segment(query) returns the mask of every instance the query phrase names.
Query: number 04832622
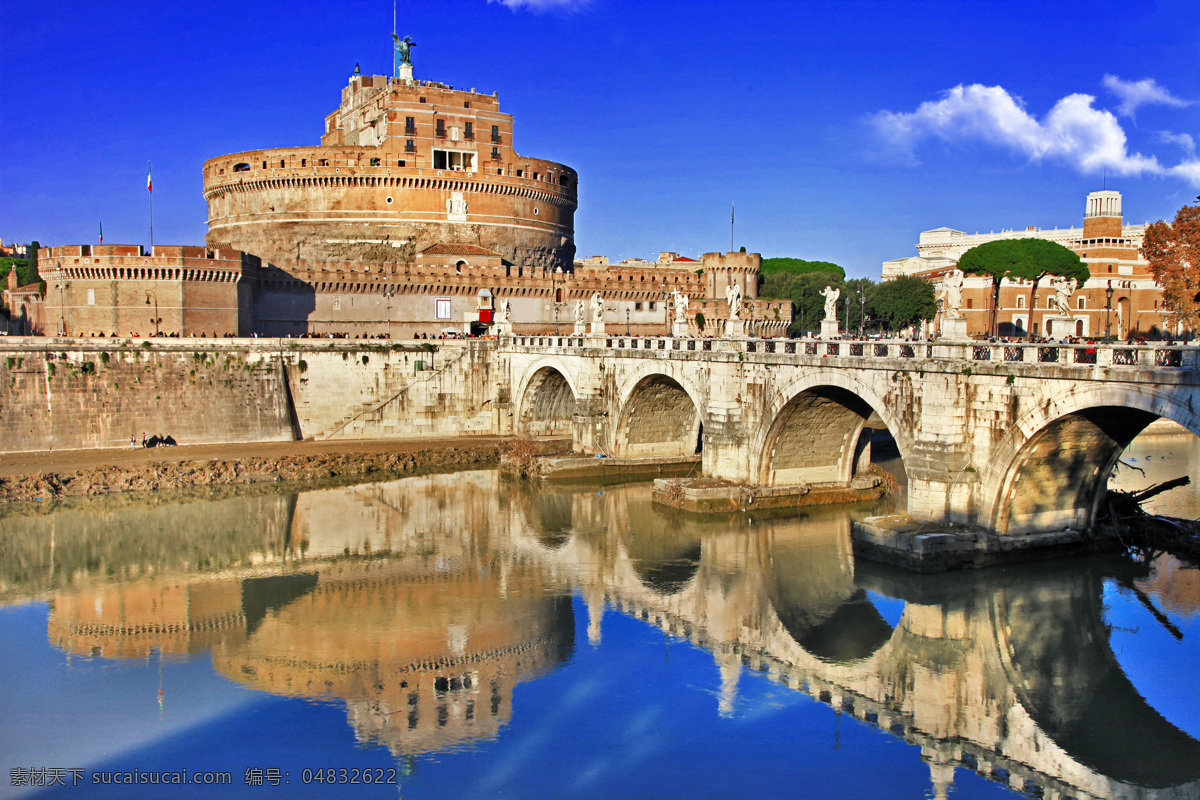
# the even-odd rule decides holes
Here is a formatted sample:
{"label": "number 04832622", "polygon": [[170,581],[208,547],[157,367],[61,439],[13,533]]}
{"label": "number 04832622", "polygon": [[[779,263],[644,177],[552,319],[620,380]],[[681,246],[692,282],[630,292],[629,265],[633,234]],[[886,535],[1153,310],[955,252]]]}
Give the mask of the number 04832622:
{"label": "number 04832622", "polygon": [[321,769],[304,769],[301,774],[303,784],[325,784],[342,785],[365,784],[396,784],[398,775],[396,768],[368,768],[364,769],[354,768],[325,768]]}

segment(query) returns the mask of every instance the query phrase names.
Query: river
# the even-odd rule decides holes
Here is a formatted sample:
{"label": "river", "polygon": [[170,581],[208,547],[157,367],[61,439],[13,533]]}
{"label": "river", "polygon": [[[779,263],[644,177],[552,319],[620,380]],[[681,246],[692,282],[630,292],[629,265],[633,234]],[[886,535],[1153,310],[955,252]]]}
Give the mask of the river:
{"label": "river", "polygon": [[[849,539],[850,520],[880,510],[870,505],[809,510],[802,514],[693,517],[652,505],[649,485],[528,487],[486,470],[284,493],[252,488],[158,497],[108,497],[47,510],[12,508],[0,520],[0,760],[8,772],[0,797],[803,798],[1200,797],[1200,578],[1169,556],[1144,565],[1116,555],[921,577],[854,559]],[[1116,480],[1135,487],[1198,471],[1200,444],[1194,436],[1140,436],[1126,452]],[[1200,517],[1195,486],[1156,499],[1159,513]],[[183,779],[222,781],[222,785],[161,785]]]}

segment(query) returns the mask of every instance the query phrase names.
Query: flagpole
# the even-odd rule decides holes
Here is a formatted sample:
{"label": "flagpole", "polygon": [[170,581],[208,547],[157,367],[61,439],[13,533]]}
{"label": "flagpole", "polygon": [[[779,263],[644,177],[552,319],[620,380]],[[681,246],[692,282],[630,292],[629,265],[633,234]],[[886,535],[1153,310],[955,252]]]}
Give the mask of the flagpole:
{"label": "flagpole", "polygon": [[735,201],[731,201],[731,229],[730,252],[734,252],[734,231],[735,209]]}
{"label": "flagpole", "polygon": [[152,190],[152,169],[151,164],[148,160],[148,171],[147,186],[149,198],[150,222],[150,255],[153,256],[153,246],[154,242],[153,235],[153,213]]}

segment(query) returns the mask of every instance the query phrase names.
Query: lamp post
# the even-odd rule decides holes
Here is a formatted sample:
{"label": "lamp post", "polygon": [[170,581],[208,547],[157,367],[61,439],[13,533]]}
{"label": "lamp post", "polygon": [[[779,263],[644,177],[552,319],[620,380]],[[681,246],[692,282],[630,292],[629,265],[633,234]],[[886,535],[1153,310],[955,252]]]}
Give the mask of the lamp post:
{"label": "lamp post", "polygon": [[390,312],[391,307],[390,302],[394,295],[394,290],[389,289],[384,291],[383,294],[386,304],[386,312],[388,331],[388,339],[392,339],[392,322]]}
{"label": "lamp post", "polygon": [[626,335],[627,337],[631,335],[630,332],[630,316],[631,310],[627,303],[626,308],[627,326]]}
{"label": "lamp post", "polygon": [[562,271],[561,267],[556,267],[552,273],[552,295],[554,323],[554,334],[557,338],[559,332],[558,316],[560,303],[557,285],[558,276]]}
{"label": "lamp post", "polygon": [[865,333],[865,295],[864,288],[861,284],[859,287],[860,311],[860,334],[859,338],[863,340]]}
{"label": "lamp post", "polygon": [[844,299],[845,315],[845,322],[844,329],[848,335],[849,331],[849,313],[850,297],[846,296]]}
{"label": "lamp post", "polygon": [[67,329],[65,315],[65,306],[64,293],[65,289],[70,287],[68,283],[60,283],[58,287],[60,291],[60,334],[65,337],[67,334]]}
{"label": "lamp post", "polygon": [[161,320],[158,313],[158,308],[156,295],[152,292],[147,291],[146,294],[146,305],[151,305],[152,300],[151,299],[153,296],[154,315],[150,321],[155,327],[155,337],[159,336],[161,332],[160,328]]}
{"label": "lamp post", "polygon": [[1111,280],[1107,281],[1106,294],[1106,340],[1111,339],[1111,310],[1112,298],[1114,291]]}

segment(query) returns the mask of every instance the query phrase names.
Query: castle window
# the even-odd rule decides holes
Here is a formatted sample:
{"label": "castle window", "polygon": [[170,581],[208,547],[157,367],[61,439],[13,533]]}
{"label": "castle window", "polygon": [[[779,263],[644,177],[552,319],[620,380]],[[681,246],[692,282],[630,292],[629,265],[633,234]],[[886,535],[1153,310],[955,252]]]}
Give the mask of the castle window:
{"label": "castle window", "polygon": [[435,132],[436,136],[440,138],[445,138],[447,134],[444,119],[436,119]]}
{"label": "castle window", "polygon": [[451,298],[435,298],[435,319],[440,320],[451,320]]}
{"label": "castle window", "polygon": [[466,102],[464,102],[464,108],[469,109],[471,106],[470,102],[468,101]]}
{"label": "castle window", "polygon": [[307,163],[307,159],[301,159],[301,165],[302,167],[306,167]]}
{"label": "castle window", "polygon": [[427,99],[424,97],[420,97],[419,100],[419,102],[423,104],[427,103]]}
{"label": "castle window", "polygon": [[519,169],[515,172],[517,177],[522,177],[523,175],[523,170]]}
{"label": "castle window", "polygon": [[651,311],[655,311],[657,305],[655,301],[650,301],[649,304],[649,310]]}
{"label": "castle window", "polygon": [[642,311],[643,309],[643,302],[637,301],[639,302],[635,302],[634,306],[634,310],[637,311]]}
{"label": "castle window", "polygon": [[1026,306],[1025,296],[1021,295],[1016,298],[1016,309],[1024,309]]}
{"label": "castle window", "polygon": [[496,143],[500,143],[501,141],[500,133],[498,125],[492,125],[491,130],[491,140]]}
{"label": "castle window", "polygon": [[498,147],[493,147],[491,153],[491,160],[496,161],[500,161],[501,155],[500,157],[500,152]]}
{"label": "castle window", "polygon": [[234,165],[233,170],[235,172],[242,172],[250,170],[250,164],[243,162]]}
{"label": "castle window", "polygon": [[416,129],[415,118],[411,116],[406,117],[405,129],[405,133],[409,135],[415,135]]}
{"label": "castle window", "polygon": [[1080,296],[1077,301],[1077,308],[1081,310],[1086,308],[1086,297]]}
{"label": "castle window", "polygon": [[472,141],[475,139],[473,127],[473,123],[469,121],[464,123],[464,139]]}
{"label": "castle window", "polygon": [[969,309],[973,308],[973,300],[967,298],[966,303],[966,307]]}
{"label": "castle window", "polygon": [[570,185],[570,179],[565,175],[560,177],[560,184],[565,187]]}
{"label": "castle window", "polygon": [[262,167],[264,170],[267,169],[267,161],[263,161],[262,163]]}
{"label": "castle window", "polygon": [[381,158],[370,158],[370,166],[380,166],[381,162]]}
{"label": "castle window", "polygon": [[325,167],[329,166],[329,160],[327,159],[319,159],[318,164],[319,166],[323,166]]}
{"label": "castle window", "polygon": [[457,171],[474,171],[474,153],[444,150],[434,149],[433,154],[433,169],[447,169]]}
{"label": "castle window", "polygon": [[416,152],[415,140],[411,139],[406,139],[405,150],[407,152]]}
{"label": "castle window", "polygon": [[398,160],[397,165],[399,167],[405,167],[406,165],[406,161],[402,159],[403,160]]}
{"label": "castle window", "polygon": [[284,168],[285,166],[285,162],[282,158],[280,161],[280,168]]}

